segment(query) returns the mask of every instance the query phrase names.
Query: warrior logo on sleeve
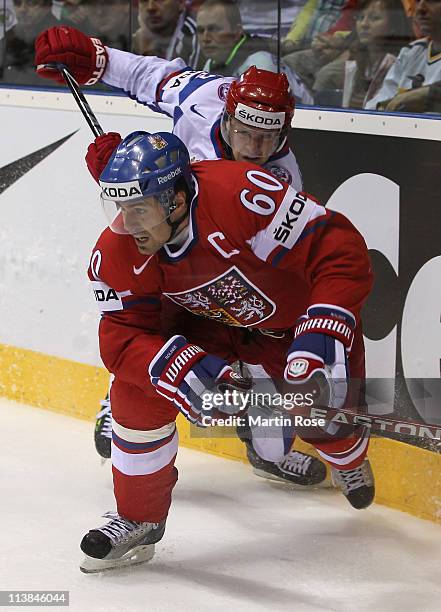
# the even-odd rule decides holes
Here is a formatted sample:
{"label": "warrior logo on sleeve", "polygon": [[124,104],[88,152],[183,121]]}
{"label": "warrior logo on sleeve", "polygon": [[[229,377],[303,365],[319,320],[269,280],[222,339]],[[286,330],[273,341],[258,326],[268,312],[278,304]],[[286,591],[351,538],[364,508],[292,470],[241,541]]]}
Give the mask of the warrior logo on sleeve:
{"label": "warrior logo on sleeve", "polygon": [[233,326],[241,326],[246,327],[255,325],[269,318],[275,312],[276,306],[270,299],[246,278],[235,266],[234,266],[218,277],[211,280],[207,283],[179,293],[163,293],[170,299],[194,314],[214,319],[221,323]]}

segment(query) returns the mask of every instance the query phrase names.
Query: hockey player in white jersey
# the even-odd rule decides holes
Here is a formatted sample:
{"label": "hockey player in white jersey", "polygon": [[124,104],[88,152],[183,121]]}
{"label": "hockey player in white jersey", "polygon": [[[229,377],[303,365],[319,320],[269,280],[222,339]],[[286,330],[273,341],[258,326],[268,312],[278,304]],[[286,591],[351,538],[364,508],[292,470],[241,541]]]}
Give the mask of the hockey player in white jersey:
{"label": "hockey player in white jersey", "polygon": [[[42,66],[47,63],[56,62],[65,64],[80,84],[94,84],[99,80],[121,90],[152,110],[166,115],[173,120],[173,131],[185,144],[193,161],[224,158],[255,163],[264,167],[278,178],[290,184],[297,190],[302,190],[301,174],[294,155],[287,142],[287,136],[294,113],[294,100],[286,76],[251,67],[238,79],[192,70],[180,58],[169,61],[157,57],[140,56],[106,47],[96,38],[90,38],[74,28],[59,26],[43,32],[36,40],[35,62],[40,75],[61,82],[59,73]],[[319,460],[307,454],[291,451],[278,464],[265,461],[258,456],[247,438],[248,431],[237,432],[246,444],[248,458],[257,475],[302,486],[319,484],[326,479],[326,468]],[[86,162],[96,182],[121,138],[120,134],[110,133],[97,138],[87,151]],[[95,442],[98,453],[104,457],[110,457],[111,413],[109,397],[102,402],[102,410],[98,413],[95,431]]]}
{"label": "hockey player in white jersey", "polygon": [[185,144],[193,161],[224,158],[258,163],[299,190],[302,186],[299,168],[294,155],[287,143],[287,134],[294,112],[294,99],[289,93],[289,85],[285,75],[251,68],[238,81],[247,87],[236,86],[234,96],[227,96],[228,90],[236,79],[192,70],[179,58],[169,61],[157,57],[136,55],[104,46],[97,38],[92,39],[74,28],[58,26],[45,31],[37,37],[35,61],[40,76],[64,83],[60,73],[40,66],[53,62],[66,64],[78,83],[92,85],[99,80],[124,92],[152,110],[169,116],[173,121],[173,131]]}

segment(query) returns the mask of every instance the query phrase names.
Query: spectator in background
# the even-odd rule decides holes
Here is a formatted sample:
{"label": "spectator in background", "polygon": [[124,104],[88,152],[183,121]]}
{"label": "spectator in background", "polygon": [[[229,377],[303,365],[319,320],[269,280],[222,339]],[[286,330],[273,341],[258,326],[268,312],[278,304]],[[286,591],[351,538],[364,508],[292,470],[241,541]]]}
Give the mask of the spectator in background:
{"label": "spectator in background", "polygon": [[[404,10],[401,0],[362,0],[353,15],[357,19],[354,31],[343,38],[344,43],[337,56],[320,66],[308,75],[308,84],[312,90],[316,104],[323,105],[362,108],[369,99],[373,97],[382,83],[387,71],[395,60],[400,48],[412,39],[410,23]],[[322,64],[326,56],[325,48],[321,53],[320,59]],[[293,55],[300,56],[304,51]],[[332,38],[339,37],[336,32]],[[289,58],[284,59],[289,64]],[[338,51],[337,44],[334,51]]]}
{"label": "spectator in background", "polygon": [[354,14],[359,0],[308,0],[294,21],[290,30],[282,42],[282,54],[287,55],[296,51],[310,48],[312,41],[317,37],[322,39],[322,35],[329,37],[335,32],[349,32],[354,28],[355,22]]}
{"label": "spectator in background", "polygon": [[3,76],[4,82],[16,85],[34,85],[41,86],[41,80],[35,72],[33,65],[34,47],[34,40],[39,32],[44,29],[60,24],[52,13],[52,0],[14,0],[17,23],[8,33],[6,54],[4,61],[5,68]]}
{"label": "spectator in background", "polygon": [[[260,36],[276,39],[278,32],[278,26],[277,1],[273,0],[238,0],[239,8],[244,31],[250,34],[256,34]],[[305,4],[306,0],[280,0],[281,4],[281,36],[285,36]]]}
{"label": "spectator in background", "polygon": [[197,17],[197,32],[201,50],[206,59],[203,69],[209,72],[227,76],[239,76],[248,68],[253,65],[259,68],[275,72],[277,68],[272,56],[268,51],[268,41],[263,38],[246,34],[243,28],[238,3],[234,0],[205,0],[198,10]]}
{"label": "spectator in background", "polygon": [[412,38],[411,24],[404,10],[401,0],[363,0],[357,17],[356,28],[358,39],[350,51],[350,59],[346,61],[343,67],[343,107],[363,108],[376,94],[381,87],[387,72],[394,63],[401,47],[409,42]]}
{"label": "spectator in background", "polygon": [[191,67],[197,68],[199,59],[199,45],[196,33],[196,24],[194,19],[185,9],[185,2],[181,0],[139,0],[139,10],[138,15],[139,29],[133,34],[133,52],[142,55],[154,55],[169,60],[180,57]]}
{"label": "spectator in background", "polygon": [[341,55],[350,46],[355,20],[355,10],[358,0],[310,0],[302,11],[282,45],[282,52],[284,61],[298,76],[312,92],[317,73],[324,66]]}
{"label": "spectator in background", "polygon": [[61,7],[57,7],[56,11],[59,15],[59,19],[60,23],[78,27],[88,27],[88,11],[87,0],[65,0],[61,3]]}
{"label": "spectator in background", "polygon": [[367,103],[366,108],[390,111],[413,112],[421,113],[428,112],[441,112],[441,0],[416,0],[416,21],[424,38],[417,40],[401,50],[395,63],[388,72],[378,93]]}
{"label": "spectator in background", "polygon": [[129,50],[130,37],[131,33],[130,20],[130,0],[66,0],[61,13],[61,23],[73,26],[80,28],[90,35],[98,36],[106,45],[125,50]]}

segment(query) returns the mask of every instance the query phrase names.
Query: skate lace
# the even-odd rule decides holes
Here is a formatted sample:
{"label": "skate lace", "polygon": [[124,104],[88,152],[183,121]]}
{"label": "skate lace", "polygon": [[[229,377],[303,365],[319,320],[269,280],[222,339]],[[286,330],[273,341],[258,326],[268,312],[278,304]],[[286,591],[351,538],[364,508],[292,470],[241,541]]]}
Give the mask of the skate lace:
{"label": "skate lace", "polygon": [[103,517],[112,519],[107,524],[97,529],[109,537],[113,544],[122,544],[139,535],[148,528],[155,529],[158,527],[158,523],[139,522],[131,521],[122,517],[117,512],[106,512]]}
{"label": "skate lace", "polygon": [[312,460],[312,457],[298,452],[293,451],[286,455],[284,459],[279,463],[279,467],[283,470],[289,472],[301,475],[305,475],[306,474]]}
{"label": "skate lace", "polygon": [[108,438],[112,438],[112,419],[110,399],[106,398],[100,402],[103,409],[97,413],[96,418],[97,419],[104,417],[102,425],[100,425],[100,434]]}
{"label": "skate lace", "polygon": [[351,470],[339,471],[339,475],[343,482],[346,488],[348,493],[367,484],[363,473],[362,466],[360,466]]}

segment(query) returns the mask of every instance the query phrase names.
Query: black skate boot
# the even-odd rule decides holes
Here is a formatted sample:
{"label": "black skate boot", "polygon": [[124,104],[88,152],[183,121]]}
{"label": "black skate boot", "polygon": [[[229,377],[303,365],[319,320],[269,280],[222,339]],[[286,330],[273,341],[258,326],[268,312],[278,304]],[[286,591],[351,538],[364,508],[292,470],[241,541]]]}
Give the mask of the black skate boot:
{"label": "black skate boot", "polygon": [[131,521],[120,516],[114,512],[107,512],[103,516],[111,519],[106,525],[88,532],[83,538],[80,545],[81,550],[86,554],[85,558],[80,566],[80,570],[85,573],[95,573],[111,569],[135,565],[148,561],[154,556],[155,544],[163,537],[165,529],[165,520],[160,523],[140,522]]}
{"label": "black skate boot", "polygon": [[359,509],[364,509],[370,506],[374,499],[375,493],[375,484],[373,475],[369,460],[365,459],[359,467],[349,470],[338,470],[332,467],[332,478],[334,483],[342,492],[354,508]]}
{"label": "black skate boot", "polygon": [[282,461],[275,463],[263,459],[255,452],[251,439],[251,431],[248,424],[244,424],[236,427],[236,432],[240,440],[246,445],[247,457],[256,475],[266,479],[280,482],[301,488],[307,486],[316,487],[318,486],[327,487],[332,485],[326,479],[327,472],[326,467],[320,460],[310,455],[295,451],[291,451],[284,457]]}
{"label": "black skate boot", "polygon": [[255,474],[266,479],[282,482],[292,485],[299,485],[300,487],[311,486],[317,486],[325,481],[326,477],[326,466],[319,460],[310,455],[295,451],[289,452],[281,462],[274,463],[264,460],[257,454],[249,441],[246,441],[247,456]]}
{"label": "black skate boot", "polygon": [[107,395],[105,399],[100,402],[102,409],[97,413],[94,434],[95,447],[98,454],[104,459],[109,459],[111,455],[112,425],[112,415],[109,395]]}

